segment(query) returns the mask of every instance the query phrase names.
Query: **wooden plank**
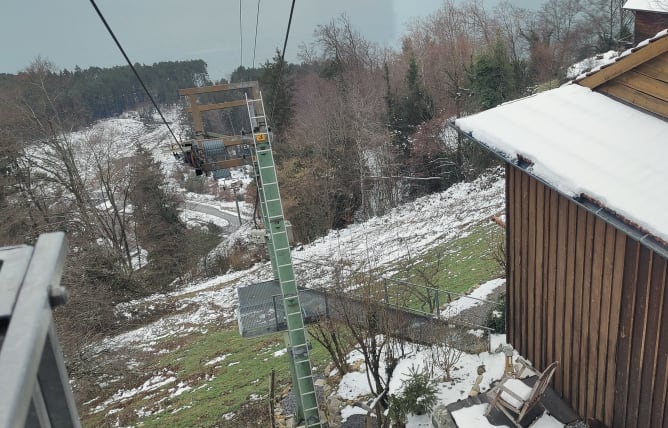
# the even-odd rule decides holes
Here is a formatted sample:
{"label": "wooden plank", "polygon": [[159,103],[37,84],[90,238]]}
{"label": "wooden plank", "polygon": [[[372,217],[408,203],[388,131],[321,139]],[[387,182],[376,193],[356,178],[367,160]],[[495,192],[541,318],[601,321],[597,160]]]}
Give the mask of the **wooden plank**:
{"label": "wooden plank", "polygon": [[657,349],[659,345],[660,337],[660,329],[663,310],[663,301],[665,289],[664,276],[666,265],[666,260],[653,252],[652,259],[652,268],[650,276],[646,330],[646,337],[644,350],[642,367],[643,367],[640,385],[640,392],[638,426],[650,426],[650,421],[653,410],[654,389],[656,385],[658,356]]}
{"label": "wooden plank", "polygon": [[[556,258],[555,295],[555,303],[554,354],[553,359],[560,361],[560,365],[563,365],[564,357],[564,336],[571,333],[564,329],[565,317],[565,285],[566,263],[566,248],[569,237],[567,228],[568,220],[568,209],[569,201],[564,197],[559,195],[558,199],[557,246]],[[563,371],[559,370],[554,377],[554,381],[555,389],[561,394],[563,394]]]}
{"label": "wooden plank", "polygon": [[651,251],[644,246],[641,245],[640,251],[638,273],[636,288],[637,297],[635,302],[634,311],[634,322],[631,341],[631,360],[629,374],[629,390],[626,407],[627,411],[626,426],[635,425],[639,417],[640,403],[640,383],[643,367],[643,359],[646,341],[646,327],[648,315],[649,299],[650,295],[649,290],[650,273],[652,269],[652,262]]}
{"label": "wooden plank", "polygon": [[235,159],[232,159],[213,162],[205,164],[203,169],[207,170],[222,169],[227,169],[242,166],[249,163],[251,161],[248,159],[239,158]]}
{"label": "wooden plank", "polygon": [[577,207],[577,216],[575,252],[574,293],[573,335],[572,347],[571,392],[571,402],[575,408],[579,400],[579,385],[580,373],[582,362],[580,359],[581,341],[581,337],[585,329],[582,323],[583,297],[584,256],[586,239],[586,215],[587,211],[581,207]]}
{"label": "wooden plank", "polygon": [[520,301],[522,297],[521,292],[521,270],[523,262],[521,248],[521,226],[522,222],[521,211],[521,172],[513,166],[514,174],[513,182],[514,186],[515,228],[514,240],[515,264],[514,263],[515,276],[513,285],[514,291],[513,313],[511,315],[515,327],[513,332],[514,342],[512,343],[515,349],[520,349],[522,344],[521,339],[521,332],[522,330],[520,308]]}
{"label": "wooden plank", "polygon": [[540,347],[540,337],[536,329],[536,318],[541,316],[537,308],[535,297],[537,285],[535,278],[536,248],[536,179],[529,177],[528,201],[528,217],[525,223],[528,229],[527,272],[528,277],[527,286],[528,321],[525,327],[528,339],[526,355],[531,355],[534,359],[536,343]]}
{"label": "wooden plank", "polygon": [[611,80],[625,72],[660,55],[668,50],[668,37],[664,37],[650,43],[646,46],[639,49],[631,54],[624,57],[595,73],[576,82],[583,86],[593,89]]}
{"label": "wooden plank", "polygon": [[617,339],[619,331],[619,325],[621,309],[625,254],[627,237],[622,231],[616,230],[613,272],[611,287],[611,299],[607,351],[606,386],[605,394],[604,423],[608,426],[612,426],[613,417],[615,416],[615,407],[614,405],[615,399],[616,365],[617,351]]}
{"label": "wooden plank", "polygon": [[541,329],[540,331],[542,338],[540,354],[541,359],[534,363],[536,367],[546,367],[549,365],[547,357],[547,334],[548,324],[547,320],[548,316],[549,294],[548,290],[550,289],[549,278],[550,237],[550,217],[552,201],[551,196],[553,192],[549,187],[545,186],[544,198],[543,253],[543,269],[541,293]]}
{"label": "wooden plank", "polygon": [[[668,399],[668,314],[663,314],[660,325],[660,337],[658,345],[658,358],[657,365],[656,384],[653,401],[654,403],[652,413],[651,426],[666,426],[668,419],[663,419],[664,412],[668,412],[668,406],[666,402]],[[664,290],[668,285],[668,263],[665,264],[663,275],[663,282]],[[662,312],[668,310],[668,292],[664,291],[664,296],[662,306]],[[665,388],[660,386],[665,384]]]}
{"label": "wooden plank", "polygon": [[[604,420],[605,416],[605,403],[607,387],[606,382],[609,368],[607,350],[608,350],[609,334],[611,311],[616,310],[611,308],[613,279],[614,271],[614,261],[616,246],[616,230],[611,224],[605,224],[605,242],[602,271],[602,280],[600,290],[600,318],[598,334],[598,353],[596,391],[598,391],[596,398],[596,407],[594,413],[597,419]],[[614,353],[614,349],[610,351]]]}
{"label": "wooden plank", "polygon": [[[201,112],[196,108],[193,110],[191,110],[191,113],[193,121],[193,125],[196,135],[204,133],[204,127]],[[190,106],[197,106],[197,101],[195,95],[188,95]]]}
{"label": "wooden plank", "polygon": [[536,262],[535,279],[536,286],[535,303],[535,329],[537,342],[535,346],[533,359],[535,364],[543,361],[542,354],[543,323],[544,311],[543,301],[544,279],[544,271],[543,266],[545,253],[544,248],[547,241],[545,239],[545,220],[547,215],[545,207],[545,199],[546,187],[538,181],[536,191],[537,195],[536,204],[536,251],[535,258]]}
{"label": "wooden plank", "polygon": [[587,416],[599,418],[596,412],[596,402],[597,398],[602,392],[597,389],[598,365],[599,337],[602,281],[605,250],[605,233],[606,225],[604,221],[597,217],[594,226],[594,239],[591,270],[589,325],[589,337],[588,346],[589,348],[587,382]]}
{"label": "wooden plank", "polygon": [[623,279],[622,284],[622,302],[620,318],[616,362],[615,399],[615,415],[613,428],[626,428],[626,422],[629,417],[626,407],[630,382],[629,375],[631,356],[631,343],[633,327],[633,318],[636,296],[636,289],[640,251],[640,245],[637,241],[627,238],[626,244]]}
{"label": "wooden plank", "polygon": [[668,83],[655,79],[634,71],[630,71],[616,78],[614,82],[622,84],[630,88],[666,102],[668,102]]}
{"label": "wooden plank", "polygon": [[505,184],[506,218],[505,243],[506,251],[506,293],[505,318],[507,339],[508,343],[513,343],[511,334],[510,319],[509,313],[513,297],[513,281],[514,269],[512,268],[514,261],[514,256],[513,251],[514,247],[512,244],[513,235],[515,230],[513,221],[515,214],[512,201],[512,180],[513,168],[509,163],[505,163]]}
{"label": "wooden plank", "polygon": [[244,82],[225,84],[213,85],[200,87],[186,88],[178,90],[179,95],[193,95],[209,93],[220,92],[231,90],[241,89],[248,88],[255,88],[259,86],[258,81],[250,81],[248,82]]}
{"label": "wooden plank", "polygon": [[530,355],[528,351],[528,344],[529,340],[527,326],[530,321],[529,316],[529,312],[532,308],[528,307],[527,297],[529,289],[528,278],[528,266],[529,254],[528,241],[529,207],[528,200],[529,182],[530,178],[528,174],[521,172],[521,215],[522,219],[521,244],[522,257],[521,276],[521,296],[520,300],[521,326],[522,338],[520,352],[523,355]]}
{"label": "wooden plank", "polygon": [[635,71],[657,80],[668,82],[668,53],[665,53],[657,57],[652,60],[640,65],[633,70]]}
{"label": "wooden plank", "polygon": [[189,107],[187,109],[188,112],[192,112],[194,108],[201,112],[213,110],[218,110],[242,106],[246,106],[246,100],[236,100],[234,101],[230,101],[218,103],[206,104],[197,104],[193,106],[193,104]]}
{"label": "wooden plank", "polygon": [[599,91],[627,102],[661,116],[668,118],[668,103],[659,99],[624,85],[624,84],[613,81],[600,88]]}
{"label": "wooden plank", "polygon": [[545,365],[539,368],[543,370],[556,359],[555,345],[556,323],[556,310],[555,306],[556,300],[556,284],[557,260],[559,198],[560,197],[556,191],[550,189],[550,205],[549,220],[550,234],[548,267],[547,296],[547,303],[546,307],[547,317],[547,327],[545,339],[547,343],[546,358]]}
{"label": "wooden plank", "polygon": [[564,337],[564,345],[562,361],[560,369],[563,373],[563,396],[569,402],[572,396],[571,385],[572,358],[573,358],[572,352],[574,337],[577,334],[574,329],[574,313],[575,261],[577,234],[577,205],[569,201],[568,206],[568,225],[567,232],[568,238],[566,254],[567,254],[565,275],[564,282],[565,292]]}
{"label": "wooden plank", "polygon": [[[663,424],[661,425],[660,426],[664,427],[668,425],[668,404],[664,404],[663,419]],[[668,396],[668,381],[665,385],[665,392],[664,396]],[[666,370],[668,371],[668,367]]]}
{"label": "wooden plank", "polygon": [[580,392],[578,406],[578,413],[586,418],[590,417],[587,407],[587,401],[589,392],[588,383],[588,374],[590,369],[589,352],[589,339],[590,333],[589,329],[591,284],[594,236],[594,226],[596,217],[588,211],[586,215],[587,219],[585,249],[583,255],[584,261],[582,305],[582,330],[580,352],[580,363],[579,384]]}

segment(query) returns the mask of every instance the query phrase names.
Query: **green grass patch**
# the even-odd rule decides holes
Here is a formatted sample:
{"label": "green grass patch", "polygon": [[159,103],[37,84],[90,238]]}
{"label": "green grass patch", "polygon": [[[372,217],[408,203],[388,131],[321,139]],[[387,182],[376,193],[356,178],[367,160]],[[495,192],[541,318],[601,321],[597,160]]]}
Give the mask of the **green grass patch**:
{"label": "green grass patch", "polygon": [[[505,275],[504,269],[498,260],[501,251],[504,247],[504,231],[497,224],[486,222],[473,227],[468,235],[437,246],[405,263],[402,270],[394,276],[395,279],[404,280],[412,284],[416,284],[439,289],[439,301],[441,305],[447,301],[447,291],[460,294],[468,292],[473,287],[490,280]],[[390,283],[390,301],[395,300],[410,308],[426,311],[425,304],[425,299],[434,296],[426,296],[427,290],[408,286],[398,285]]]}
{"label": "green grass patch", "polygon": [[[106,417],[105,423],[109,424],[116,416],[121,424],[141,424],[146,427],[184,427],[237,426],[235,419],[243,404],[258,401],[263,410],[267,408],[271,370],[276,369],[276,394],[280,395],[281,391],[290,381],[287,357],[282,351],[285,347],[282,333],[256,338],[242,338],[236,329],[224,329],[213,326],[205,335],[195,335],[185,339],[178,350],[158,357],[151,365],[156,368],[152,372],[177,377],[175,381],[158,390],[136,397],[122,405],[122,411]],[[329,361],[328,353],[314,341],[311,357],[313,367],[320,372]],[[100,414],[109,414],[107,410],[91,416],[83,421],[85,426],[101,426]],[[191,387],[178,395],[174,394],[178,388]],[[169,348],[170,343],[162,343]]]}

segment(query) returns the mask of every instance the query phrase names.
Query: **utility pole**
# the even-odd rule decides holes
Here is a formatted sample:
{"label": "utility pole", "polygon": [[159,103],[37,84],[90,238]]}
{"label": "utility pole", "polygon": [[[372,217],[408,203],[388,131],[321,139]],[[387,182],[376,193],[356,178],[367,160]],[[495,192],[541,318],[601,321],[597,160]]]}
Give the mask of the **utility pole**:
{"label": "utility pole", "polygon": [[237,181],[232,184],[232,186],[236,207],[237,212],[238,216],[239,226],[243,225],[242,224],[242,219],[240,213],[239,203],[237,193],[240,189],[242,185],[241,181]]}

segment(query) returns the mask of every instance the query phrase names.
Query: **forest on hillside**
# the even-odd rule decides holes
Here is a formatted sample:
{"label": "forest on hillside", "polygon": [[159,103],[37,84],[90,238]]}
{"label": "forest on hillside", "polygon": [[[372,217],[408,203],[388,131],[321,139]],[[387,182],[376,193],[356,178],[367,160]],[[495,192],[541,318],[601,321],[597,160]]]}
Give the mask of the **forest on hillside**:
{"label": "forest on hillside", "polygon": [[315,28],[313,43],[300,49],[301,64],[281,64],[279,55],[258,70],[237,69],[230,78],[235,81],[257,76],[262,84],[278,137],[276,146],[287,216],[292,222],[300,240],[310,241],[330,229],[383,213],[399,203],[424,194],[445,189],[456,182],[473,178],[492,160],[446,127],[449,120],[495,106],[503,102],[558,86],[565,81],[568,66],[595,53],[628,47],[632,32],[632,15],[623,9],[621,0],[548,0],[536,12],[518,8],[506,1],[492,10],[485,9],[480,1],[458,2],[446,0],[436,12],[411,24],[398,49],[384,49],[364,39],[343,15]]}
{"label": "forest on hillside", "polygon": [[[46,83],[49,92],[59,95],[54,98],[55,107],[59,112],[74,114],[79,117],[81,126],[98,119],[111,117],[140,106],[149,106],[150,100],[129,66],[118,66],[109,68],[91,67],[84,69],[77,67],[72,71],[66,69],[58,70],[55,64],[50,64],[48,60],[38,58],[34,63],[18,74],[0,74],[0,91],[6,93],[15,90],[21,91],[34,80],[35,74],[40,72],[38,64],[48,64]],[[179,100],[178,89],[209,84],[206,62],[200,60],[168,61],[148,65],[136,63],[135,68],[156,101],[162,105],[176,104]]]}
{"label": "forest on hillside", "polygon": [[[506,2],[489,11],[478,2],[457,3],[447,0],[430,16],[413,22],[396,49],[382,48],[364,39],[344,15],[314,28],[314,42],[301,48],[299,64],[284,64],[280,54],[256,69],[238,68],[228,81],[260,80],[273,132],[284,206],[299,241],[310,242],[327,231],[382,214],[398,204],[474,177],[494,160],[447,128],[447,121],[563,83],[567,66],[592,54],[625,47],[632,33],[632,21],[621,0],[547,0],[537,12],[519,9]],[[216,243],[216,234],[188,230],[178,217],[178,196],[164,184],[165,173],[147,150],[139,145],[134,153],[118,157],[109,135],[89,133],[83,143],[72,140],[71,132],[98,120],[132,109],[148,112],[146,96],[128,67],[63,70],[40,58],[17,75],[0,74],[0,211],[4,220],[0,228],[0,244],[32,243],[40,233],[65,229],[74,249],[67,262],[66,281],[80,305],[70,332],[102,333],[113,327],[113,302],[175,286],[181,280],[216,273],[198,262]],[[155,99],[162,104],[179,104],[177,89],[210,84],[204,60],[170,62],[136,66]],[[236,134],[244,127],[243,113],[233,117],[211,114],[206,119],[219,132]],[[151,255],[140,270],[135,263],[139,247]],[[231,259],[217,264],[222,271],[230,267]],[[84,153],[87,160],[85,172],[79,160]],[[106,205],[100,210],[100,197]]]}

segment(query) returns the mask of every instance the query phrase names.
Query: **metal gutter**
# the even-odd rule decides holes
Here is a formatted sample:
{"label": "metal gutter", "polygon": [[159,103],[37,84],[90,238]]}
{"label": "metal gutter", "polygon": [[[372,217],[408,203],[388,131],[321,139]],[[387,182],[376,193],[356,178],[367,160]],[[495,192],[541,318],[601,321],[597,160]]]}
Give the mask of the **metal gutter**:
{"label": "metal gutter", "polygon": [[526,159],[511,159],[508,154],[498,150],[475,138],[470,134],[463,131],[457,127],[453,120],[447,122],[461,135],[479,145],[490,152],[503,161],[516,167],[546,186],[552,189],[567,199],[590,212],[607,223],[622,231],[630,237],[655,252],[661,255],[663,258],[668,259],[668,246],[664,244],[656,237],[638,227],[631,225],[619,215],[613,212],[608,208],[600,206],[581,195],[576,197],[564,193],[555,188],[553,185],[534,173],[529,169],[531,164],[526,162]]}

